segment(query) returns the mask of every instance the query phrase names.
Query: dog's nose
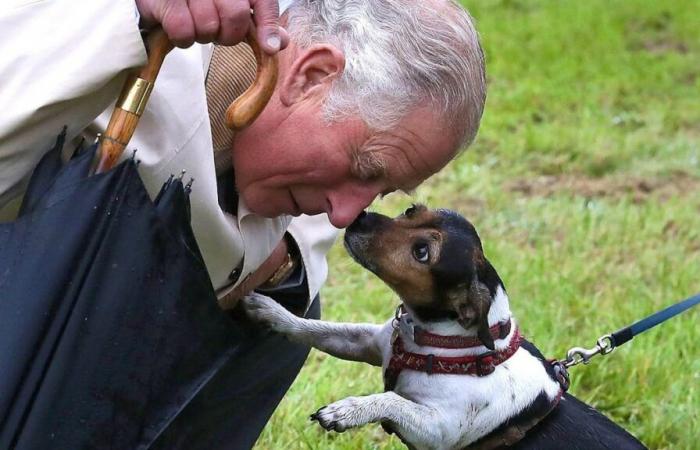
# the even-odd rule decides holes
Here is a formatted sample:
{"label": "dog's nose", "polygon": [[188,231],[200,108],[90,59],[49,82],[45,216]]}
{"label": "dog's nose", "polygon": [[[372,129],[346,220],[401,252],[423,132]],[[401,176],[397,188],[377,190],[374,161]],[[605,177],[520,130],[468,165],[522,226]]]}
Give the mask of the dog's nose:
{"label": "dog's nose", "polygon": [[367,215],[366,211],[362,210],[358,215],[351,224],[347,227],[347,231],[357,231],[360,227],[361,229],[363,219],[364,219]]}

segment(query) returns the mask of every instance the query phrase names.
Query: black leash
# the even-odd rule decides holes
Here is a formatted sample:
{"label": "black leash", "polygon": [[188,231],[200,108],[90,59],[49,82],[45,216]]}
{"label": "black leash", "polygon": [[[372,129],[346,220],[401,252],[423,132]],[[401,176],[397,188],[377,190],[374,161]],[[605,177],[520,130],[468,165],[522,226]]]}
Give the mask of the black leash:
{"label": "black leash", "polygon": [[696,295],[645,318],[635,323],[628,327],[623,328],[615,332],[610,335],[613,347],[617,347],[627,342],[637,335],[652,328],[657,325],[700,303],[700,294]]}
{"label": "black leash", "polygon": [[567,369],[581,363],[586,364],[590,362],[591,358],[599,354],[606,355],[612,352],[616,348],[631,340],[636,336],[671,318],[696,305],[700,304],[700,294],[695,295],[679,302],[636,322],[629,326],[620,329],[610,334],[606,334],[598,339],[595,347],[588,349],[580,347],[573,347],[568,351],[565,359],[551,361],[560,383],[565,390],[569,388],[569,378]]}

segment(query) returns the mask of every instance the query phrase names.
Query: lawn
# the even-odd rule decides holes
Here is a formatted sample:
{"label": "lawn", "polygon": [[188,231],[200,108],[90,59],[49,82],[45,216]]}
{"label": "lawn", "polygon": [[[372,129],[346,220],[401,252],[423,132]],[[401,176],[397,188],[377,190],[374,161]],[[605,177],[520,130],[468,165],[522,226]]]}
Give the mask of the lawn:
{"label": "lawn", "polygon": [[[480,232],[486,253],[506,284],[514,311],[526,336],[552,357],[562,357],[571,346],[592,346],[597,338],[700,291],[700,4],[697,0],[617,0],[471,0],[465,2],[477,22],[487,58],[489,90],[485,115],[476,143],[412,196],[392,195],[374,204],[373,209],[396,215],[413,201],[457,210],[469,218]],[[700,423],[700,307],[641,335],[609,356],[572,369],[572,393],[597,407],[654,449],[698,449]],[[304,368],[263,433],[255,449],[398,449],[404,447],[375,424],[341,434],[325,432],[307,417],[318,408],[343,397],[382,391],[380,369],[337,360],[313,350]],[[322,293],[325,320],[383,322],[392,314],[399,300],[378,280],[352,263],[338,244],[330,256],[331,275]]]}

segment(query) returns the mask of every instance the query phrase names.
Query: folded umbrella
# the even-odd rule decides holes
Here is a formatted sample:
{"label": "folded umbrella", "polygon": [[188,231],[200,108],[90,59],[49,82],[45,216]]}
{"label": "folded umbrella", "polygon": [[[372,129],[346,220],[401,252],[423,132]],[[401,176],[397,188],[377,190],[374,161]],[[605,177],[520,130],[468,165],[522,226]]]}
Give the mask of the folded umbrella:
{"label": "folded umbrella", "polygon": [[[33,172],[17,221],[0,225],[0,449],[147,448],[236,350],[242,331],[220,308],[190,226],[188,186],[171,177],[153,202],[149,197],[137,171],[138,162],[133,157],[112,168],[133,132],[149,91],[134,104],[137,108],[116,109],[102,143],[79,149],[67,164],[61,161],[65,130]],[[140,72],[153,82],[170,45],[162,32],[149,36],[149,64]],[[101,154],[98,173],[91,174],[97,152]]]}

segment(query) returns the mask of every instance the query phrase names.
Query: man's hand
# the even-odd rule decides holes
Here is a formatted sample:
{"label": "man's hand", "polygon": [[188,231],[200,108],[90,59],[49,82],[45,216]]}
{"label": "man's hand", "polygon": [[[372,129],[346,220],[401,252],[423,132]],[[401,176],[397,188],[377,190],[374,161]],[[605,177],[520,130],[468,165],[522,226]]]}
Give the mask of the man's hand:
{"label": "man's hand", "polygon": [[282,264],[285,260],[288,252],[288,247],[285,239],[283,238],[267,259],[257,270],[253,272],[232,291],[223,298],[219,300],[219,305],[224,309],[232,309],[242,297],[250,293],[268,280]]}
{"label": "man's hand", "polygon": [[[277,0],[134,0],[141,16],[141,25],[146,28],[160,24],[174,45],[184,48],[191,46],[194,42],[205,43],[212,42],[223,45],[234,45],[244,40],[251,26],[255,25],[258,42],[265,52],[271,55],[287,46],[289,39],[285,30],[279,26],[279,6]],[[251,8],[253,12],[253,20],[251,20]]]}

